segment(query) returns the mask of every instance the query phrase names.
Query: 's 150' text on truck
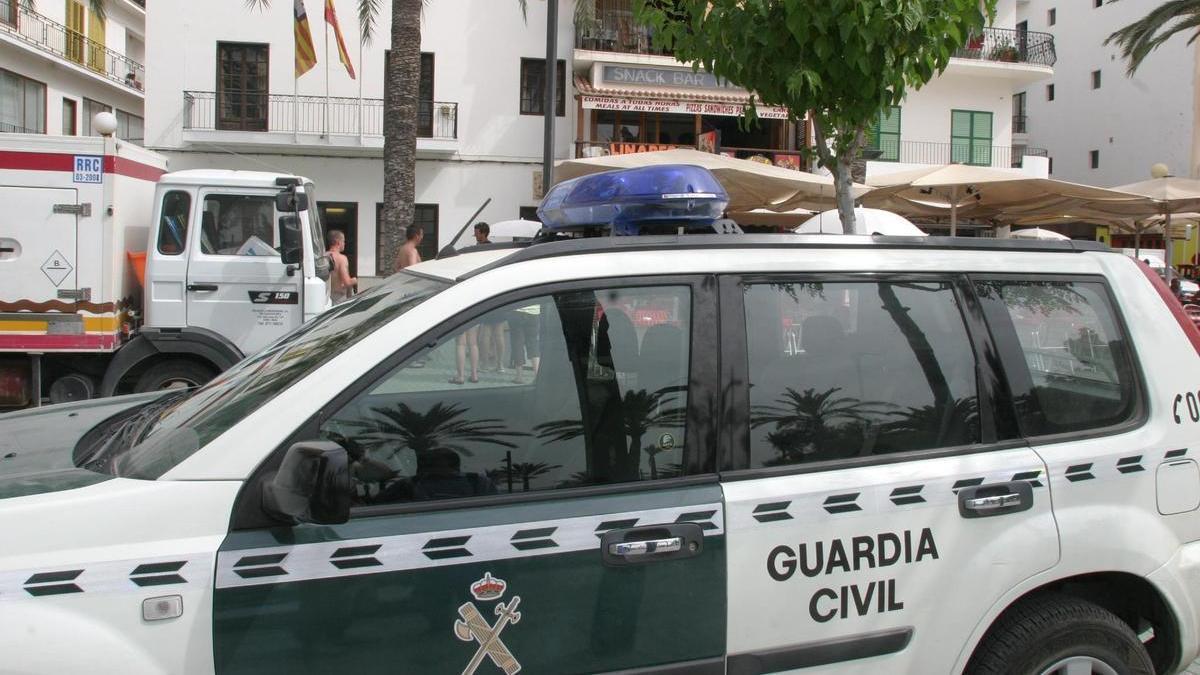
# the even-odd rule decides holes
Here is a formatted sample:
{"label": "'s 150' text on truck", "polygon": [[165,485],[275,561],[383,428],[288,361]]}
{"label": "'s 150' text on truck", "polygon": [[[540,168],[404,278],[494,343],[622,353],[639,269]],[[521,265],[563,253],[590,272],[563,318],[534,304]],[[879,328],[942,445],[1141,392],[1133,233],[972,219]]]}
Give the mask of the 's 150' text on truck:
{"label": "'s 150' text on truck", "polygon": [[247,355],[252,354],[329,306],[328,266],[312,183],[301,177],[263,172],[191,170],[166,173],[165,157],[112,137],[62,138],[5,133],[0,140],[0,340],[0,408],[39,404],[44,396],[55,402],[203,383]]}

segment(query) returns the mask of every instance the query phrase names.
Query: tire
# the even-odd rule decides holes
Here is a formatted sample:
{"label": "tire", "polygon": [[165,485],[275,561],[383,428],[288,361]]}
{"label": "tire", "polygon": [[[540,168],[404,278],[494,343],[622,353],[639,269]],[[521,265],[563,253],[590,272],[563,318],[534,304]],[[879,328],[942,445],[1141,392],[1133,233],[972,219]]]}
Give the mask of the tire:
{"label": "tire", "polygon": [[[1130,675],[1153,675],[1155,670],[1149,655],[1131,628],[1108,610],[1089,602],[1070,596],[1055,594],[1032,598],[1010,609],[989,631],[968,664],[965,673],[976,675],[1061,675],[1067,672],[1066,665],[1069,661],[1083,673]],[[1088,661],[1092,668],[1081,669]]]}
{"label": "tire", "polygon": [[180,359],[172,359],[153,364],[143,373],[139,376],[134,387],[136,393],[148,392],[176,388],[198,386],[207,382],[215,376],[215,371],[208,367],[192,361]]}

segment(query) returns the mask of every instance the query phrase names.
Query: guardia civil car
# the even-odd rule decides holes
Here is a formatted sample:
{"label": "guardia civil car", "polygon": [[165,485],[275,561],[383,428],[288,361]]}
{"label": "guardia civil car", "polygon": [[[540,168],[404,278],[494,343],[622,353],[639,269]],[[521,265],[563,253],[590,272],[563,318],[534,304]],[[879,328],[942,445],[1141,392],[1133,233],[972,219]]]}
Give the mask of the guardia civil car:
{"label": "guardia civil car", "polygon": [[1088,242],[677,233],[709,224],[723,211],[721,186],[695,167],[658,167],[579,179],[555,188],[541,209],[548,228],[535,244],[481,246],[415,266],[316,319],[198,389],[50,407],[0,417],[0,671],[23,673],[585,673],[1169,673],[1200,655],[1200,336],[1158,278],[1132,259]]}

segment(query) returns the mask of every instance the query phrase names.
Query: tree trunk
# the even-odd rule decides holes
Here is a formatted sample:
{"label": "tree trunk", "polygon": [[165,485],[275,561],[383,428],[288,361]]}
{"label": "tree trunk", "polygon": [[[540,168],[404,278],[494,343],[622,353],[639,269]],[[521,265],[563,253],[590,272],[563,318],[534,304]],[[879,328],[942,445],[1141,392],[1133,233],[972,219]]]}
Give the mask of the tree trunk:
{"label": "tree trunk", "polygon": [[377,275],[385,276],[395,271],[395,257],[414,218],[415,184],[415,161],[420,68],[421,18],[422,0],[392,0],[391,45],[385,76],[384,127],[384,188],[383,221],[379,231]]}
{"label": "tree trunk", "polygon": [[855,226],[854,201],[851,189],[851,164],[860,147],[855,143],[850,152],[841,152],[835,155],[829,144],[825,120],[814,114],[812,118],[816,147],[819,163],[833,174],[836,202],[844,233],[853,235]]}

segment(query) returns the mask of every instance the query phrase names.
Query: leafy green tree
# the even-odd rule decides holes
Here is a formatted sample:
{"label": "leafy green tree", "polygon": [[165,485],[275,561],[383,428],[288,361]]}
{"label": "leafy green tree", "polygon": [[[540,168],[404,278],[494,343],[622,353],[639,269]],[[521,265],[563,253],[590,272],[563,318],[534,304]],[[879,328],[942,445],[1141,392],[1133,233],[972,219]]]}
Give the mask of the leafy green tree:
{"label": "leafy green tree", "polygon": [[851,166],[867,144],[867,131],[882,109],[900,104],[908,88],[919,88],[947,67],[952,55],[995,14],[995,0],[664,0],[639,0],[634,10],[639,21],[650,27],[658,46],[671,49],[679,60],[692,63],[756,94],[747,118],[754,119],[753,103],[785,106],[796,120],[808,113],[812,120],[819,164],[833,173],[840,216],[845,232],[851,232],[854,224]]}
{"label": "leafy green tree", "polygon": [[1133,75],[1148,55],[1176,34],[1185,31],[1194,31],[1186,44],[1192,45],[1200,34],[1200,0],[1168,0],[1152,10],[1144,17],[1113,33],[1106,39],[1104,44],[1115,44],[1120,50],[1122,58],[1127,62],[1127,74]]}

